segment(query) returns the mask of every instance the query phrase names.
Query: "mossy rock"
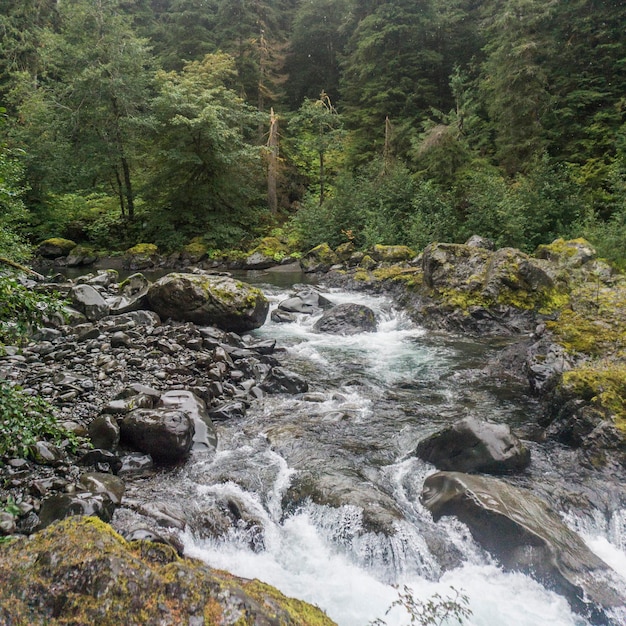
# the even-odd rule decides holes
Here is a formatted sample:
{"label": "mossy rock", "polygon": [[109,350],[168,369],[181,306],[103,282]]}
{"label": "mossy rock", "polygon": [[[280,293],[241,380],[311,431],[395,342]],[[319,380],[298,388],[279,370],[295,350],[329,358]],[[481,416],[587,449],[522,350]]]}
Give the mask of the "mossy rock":
{"label": "mossy rock", "polygon": [[414,251],[408,247],[403,245],[388,245],[376,244],[370,251],[369,253],[372,258],[378,262],[385,263],[397,263],[413,259],[416,255]]}
{"label": "mossy rock", "polygon": [[183,258],[192,263],[197,263],[203,259],[208,255],[208,246],[206,245],[201,237],[195,237],[183,248]]}
{"label": "mossy rock", "polygon": [[549,260],[561,266],[572,268],[581,266],[596,257],[596,251],[588,241],[583,238],[579,238],[570,240],[566,240],[559,238],[550,244],[540,245],[534,254],[537,258]]}
{"label": "mossy rock", "polygon": [[53,259],[66,256],[78,245],[74,241],[62,238],[51,238],[42,242],[37,249],[37,254],[44,258]]}
{"label": "mossy rock", "polygon": [[351,240],[340,245],[335,249],[335,253],[337,257],[341,262],[345,262],[349,261],[355,251],[355,245]]}
{"label": "mossy rock", "polygon": [[339,259],[335,253],[326,242],[312,249],[304,255],[300,262],[303,271],[308,272],[326,272],[334,265],[339,264]]}
{"label": "mossy rock", "polygon": [[158,253],[158,248],[155,244],[147,243],[140,243],[126,250],[123,261],[123,268],[131,270],[141,270],[153,268],[157,265],[160,259]]}
{"label": "mossy rock", "polygon": [[360,269],[368,271],[374,270],[377,266],[376,262],[371,256],[366,254],[367,255],[363,256],[358,265]]}
{"label": "mossy rock", "polygon": [[0,546],[0,622],[17,626],[51,626],[97,624],[101,626],[140,626],[162,624],[278,624],[298,626],[329,626],[334,623],[319,609],[299,600],[287,598],[277,590],[259,581],[239,578],[195,560],[179,558],[168,546],[141,541],[128,543],[109,526],[95,518],[73,517],[50,526],[27,540],[21,539]]}

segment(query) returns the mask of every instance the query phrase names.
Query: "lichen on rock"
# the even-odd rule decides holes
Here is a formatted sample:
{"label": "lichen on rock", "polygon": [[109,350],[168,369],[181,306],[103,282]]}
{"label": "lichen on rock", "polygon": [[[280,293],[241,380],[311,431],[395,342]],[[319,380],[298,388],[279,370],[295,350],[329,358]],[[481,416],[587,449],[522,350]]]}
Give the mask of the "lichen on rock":
{"label": "lichen on rock", "polygon": [[105,626],[134,626],[196,624],[275,624],[299,626],[329,626],[334,623],[319,609],[299,600],[288,598],[277,590],[259,581],[239,578],[195,560],[180,558],[170,546],[144,541],[127,542],[109,526],[96,518],[73,517],[52,525],[28,539],[20,539],[0,547],[0,622],[17,626],[83,626],[90,623]]}

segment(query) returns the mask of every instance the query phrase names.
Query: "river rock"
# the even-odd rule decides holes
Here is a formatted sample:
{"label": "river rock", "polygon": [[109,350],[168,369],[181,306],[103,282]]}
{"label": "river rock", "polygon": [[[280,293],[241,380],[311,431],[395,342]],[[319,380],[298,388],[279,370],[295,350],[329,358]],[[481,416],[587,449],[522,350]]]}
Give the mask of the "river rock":
{"label": "river rock", "polygon": [[312,249],[304,255],[300,261],[300,264],[304,272],[327,272],[331,267],[339,262],[339,258],[326,242]]}
{"label": "river rock", "polygon": [[376,244],[369,252],[370,256],[377,262],[392,263],[399,263],[409,261],[416,256],[414,251],[407,246],[401,245],[388,245]]}
{"label": "river rock", "polygon": [[84,490],[93,494],[105,494],[116,505],[120,505],[124,494],[125,488],[124,482],[116,476],[106,473],[94,472],[84,474],[80,477],[79,484]]}
{"label": "river rock", "polygon": [[352,335],[363,332],[375,332],[377,328],[376,318],[374,313],[368,306],[351,303],[345,303],[336,306],[324,313],[314,326],[314,331],[342,335]]}
{"label": "river rock", "polygon": [[303,378],[297,374],[281,367],[273,367],[261,385],[261,388],[268,393],[286,393],[293,394],[306,393],[308,390],[308,382]]}
{"label": "river rock", "polygon": [[217,433],[209,415],[206,405],[203,400],[190,391],[184,390],[172,390],[161,395],[159,405],[169,409],[175,409],[186,413],[193,422],[194,426],[193,449],[215,449],[217,446]]}
{"label": "river rock", "polygon": [[196,560],[180,559],[172,547],[149,541],[128,542],[101,521],[91,518],[74,518],[53,525],[27,541],[15,541],[0,547],[0,622],[14,626],[31,626],[69,624],[96,624],[100,626],[176,624],[194,626],[205,624],[246,624],[296,626],[332,626],[333,622],[320,610],[301,601],[288,598],[265,583],[242,579],[209,567]]}
{"label": "river rock", "polygon": [[77,310],[85,315],[88,320],[92,321],[96,321],[104,317],[109,314],[110,307],[102,296],[93,286],[85,284],[74,285],[70,291],[69,295],[73,305]]}
{"label": "river rock", "polygon": [[569,529],[545,502],[529,492],[512,486],[498,479],[452,472],[440,472],[425,479],[421,501],[431,512],[436,521],[445,516],[455,516],[468,526],[475,540],[499,560],[506,569],[523,571],[566,597],[573,609],[591,619],[593,624],[618,626],[622,622],[611,619],[609,612],[623,609],[623,581],[598,557],[589,549],[578,535]]}
{"label": "river rock", "polygon": [[240,401],[235,401],[233,402],[228,402],[210,410],[209,413],[210,418],[215,421],[224,421],[244,417],[246,412],[246,405]]}
{"label": "river rock", "polygon": [[297,293],[296,295],[280,302],[277,309],[290,313],[313,314],[318,312],[322,309],[333,305],[331,302],[314,289],[310,289]]}
{"label": "river rock", "polygon": [[177,410],[154,408],[156,409],[135,409],[125,416],[121,423],[121,439],[122,443],[129,445],[142,452],[149,454],[156,460],[163,462],[175,462],[185,457],[192,448],[195,429],[193,421],[185,412]]}
{"label": "river rock", "polygon": [[118,446],[120,438],[120,430],[116,420],[110,415],[104,414],[97,417],[89,424],[88,431],[89,437],[94,447],[107,450],[113,450]]}
{"label": "river rock", "polygon": [[73,516],[96,516],[107,523],[112,519],[116,506],[107,494],[95,494],[88,492],[75,494],[57,494],[46,497],[41,504],[41,508],[39,512],[40,528],[45,528],[54,522]]}
{"label": "river rock", "polygon": [[179,321],[189,321],[203,325],[214,325],[225,330],[239,332],[251,330],[260,327],[265,321],[269,307],[268,301],[259,289],[226,276],[219,275],[171,273],[152,284],[148,292],[148,300],[151,308],[163,318],[169,318]]}
{"label": "river rock", "polygon": [[415,451],[416,455],[441,470],[463,472],[481,472],[497,474],[515,472],[525,469],[530,464],[530,452],[511,431],[507,425],[481,421],[473,417],[468,417],[432,435],[419,443]]}

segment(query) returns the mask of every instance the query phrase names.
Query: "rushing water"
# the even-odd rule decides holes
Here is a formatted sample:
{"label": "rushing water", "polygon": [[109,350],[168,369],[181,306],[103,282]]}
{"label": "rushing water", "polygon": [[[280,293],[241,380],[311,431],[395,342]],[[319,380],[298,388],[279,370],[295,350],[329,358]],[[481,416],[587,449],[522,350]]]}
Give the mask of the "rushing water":
{"label": "rushing water", "polygon": [[[389,624],[409,624],[407,613],[398,607],[385,616],[385,611],[398,596],[397,588],[407,586],[417,598],[454,595],[453,588],[467,594],[472,615],[466,623],[476,626],[584,625],[585,621],[571,612],[566,601],[523,574],[502,572],[473,541],[464,525],[446,517],[436,524],[418,500],[424,478],[435,469],[410,454],[419,440],[448,421],[470,414],[522,428],[532,422],[539,407],[512,388],[496,384],[485,376],[484,366],[503,343],[473,341],[430,332],[416,326],[384,298],[334,291],[327,295],[334,303],[357,302],[371,306],[378,316],[379,331],[347,337],[312,333],[313,318],[304,316],[295,323],[277,324],[270,321],[253,334],[261,338],[276,338],[286,352],[280,357],[286,367],[307,377],[312,390],[304,396],[268,395],[250,408],[245,418],[218,424],[219,446],[215,454],[197,455],[185,466],[142,486],[144,497],[171,495],[195,520],[182,535],[187,553],[238,575],[264,580],[288,594],[316,604],[341,626],[364,626],[379,616]],[[580,515],[571,510],[564,520],[626,580],[626,510],[617,505],[609,520],[604,514]],[[548,493],[572,474],[573,454],[568,451],[531,444],[534,465],[519,484],[540,486]],[[588,475],[577,483],[581,490],[603,491],[606,482]],[[274,306],[288,295],[283,287],[263,286]],[[237,523],[220,522],[220,515]]]}

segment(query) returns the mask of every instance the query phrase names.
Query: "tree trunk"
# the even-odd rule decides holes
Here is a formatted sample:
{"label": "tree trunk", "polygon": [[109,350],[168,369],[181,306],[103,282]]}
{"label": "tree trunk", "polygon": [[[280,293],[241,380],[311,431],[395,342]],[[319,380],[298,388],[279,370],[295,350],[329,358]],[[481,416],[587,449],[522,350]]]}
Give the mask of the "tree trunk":
{"label": "tree trunk", "polygon": [[274,112],[273,108],[271,108],[270,117],[270,128],[268,142],[268,172],[267,176],[268,192],[268,204],[272,214],[276,214],[278,209],[277,186],[278,163],[279,153],[279,142],[278,119]]}
{"label": "tree trunk", "polygon": [[319,203],[322,204],[324,200],[325,190],[325,173],[324,152],[322,151],[319,152],[320,176],[320,199]]}
{"label": "tree trunk", "polygon": [[124,180],[126,196],[126,201],[129,219],[133,220],[135,215],[134,208],[134,201],[132,189],[132,184],[131,180],[130,169],[128,161],[122,153],[121,162],[124,176]]}

